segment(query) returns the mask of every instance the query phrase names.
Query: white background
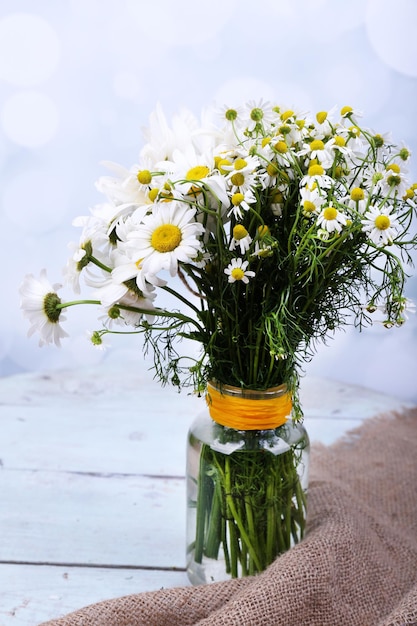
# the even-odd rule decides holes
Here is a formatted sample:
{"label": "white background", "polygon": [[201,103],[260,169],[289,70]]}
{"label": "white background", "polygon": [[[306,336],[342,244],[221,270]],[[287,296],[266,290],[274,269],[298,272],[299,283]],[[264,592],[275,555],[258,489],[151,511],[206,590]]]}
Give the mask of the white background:
{"label": "white background", "polygon": [[[85,329],[96,329],[95,311],[69,310],[65,327],[71,336],[62,349],[37,346],[37,338],[26,339],[27,325],[19,309],[18,287],[24,275],[46,267],[51,282],[60,282],[68,254],[67,243],[78,240],[79,232],[70,225],[74,217],[88,213],[89,207],[103,200],[94,187],[96,179],[107,172],[99,162],[109,159],[129,166],[135,162],[143,141],[141,131],[158,101],[169,116],[184,106],[198,115],[207,103],[233,106],[249,99],[271,99],[291,109],[314,112],[349,105],[364,112],[363,124],[381,133],[391,131],[395,142],[403,142],[415,153],[410,174],[411,182],[417,181],[417,39],[416,35],[417,3],[411,0],[326,0],[259,0],[252,2],[213,0],[198,3],[193,0],[35,0],[0,0],[0,161],[1,269],[0,376],[28,370],[75,367],[108,358],[126,358],[137,352],[138,367],[142,361],[140,340],[126,337],[113,340],[111,349],[105,353],[92,349],[86,338]],[[404,327],[390,331],[376,326],[361,333],[350,327],[321,348],[306,372],[367,386],[417,402],[417,322],[414,315]],[[406,295],[417,300],[417,279],[410,278]]]}

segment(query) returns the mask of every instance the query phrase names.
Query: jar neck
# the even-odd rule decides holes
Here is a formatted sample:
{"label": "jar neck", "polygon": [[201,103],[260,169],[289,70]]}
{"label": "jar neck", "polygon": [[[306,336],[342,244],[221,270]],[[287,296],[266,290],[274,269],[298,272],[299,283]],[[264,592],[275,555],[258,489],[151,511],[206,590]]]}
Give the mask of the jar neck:
{"label": "jar neck", "polygon": [[264,390],[250,390],[221,384],[215,381],[209,381],[206,394],[206,400],[211,418],[218,424],[238,430],[261,430],[274,429],[286,423],[292,413],[292,400],[285,384]]}

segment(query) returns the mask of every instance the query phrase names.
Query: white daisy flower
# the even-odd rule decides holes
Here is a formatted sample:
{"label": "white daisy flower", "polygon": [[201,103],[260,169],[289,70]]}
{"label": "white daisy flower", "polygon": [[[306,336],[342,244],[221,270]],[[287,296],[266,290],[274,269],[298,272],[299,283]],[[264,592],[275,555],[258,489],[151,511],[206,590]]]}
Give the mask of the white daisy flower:
{"label": "white daisy flower", "polygon": [[330,167],[332,165],[334,158],[334,154],[332,149],[332,145],[329,146],[320,139],[314,139],[309,143],[305,143],[302,150],[298,152],[298,156],[302,156],[306,155],[311,160],[317,160],[325,169]]}
{"label": "white daisy flower", "polygon": [[249,278],[255,277],[255,272],[246,269],[250,263],[240,258],[234,258],[223,272],[228,276],[228,282],[233,283],[237,281],[241,281],[246,284],[249,282]]}
{"label": "white daisy flower", "polygon": [[258,103],[252,100],[247,102],[245,106],[247,118],[246,124],[249,131],[253,131],[259,124],[263,126],[268,125],[273,121],[277,114],[273,110],[270,102],[264,102],[262,98]]}
{"label": "white daisy flower", "polygon": [[320,164],[313,164],[309,166],[307,174],[301,179],[300,184],[300,188],[309,187],[307,188],[313,189],[316,185],[320,188],[330,188],[334,183],[333,178],[325,173],[324,167]]}
{"label": "white daisy flower", "polygon": [[176,276],[179,263],[192,261],[202,250],[201,243],[199,239],[204,230],[204,226],[195,220],[196,211],[176,202],[155,204],[152,213],[145,216],[137,230],[129,233],[128,238],[130,245],[136,250],[136,258],[142,259],[142,269],[145,276],[149,274],[155,276],[162,270],[168,270],[172,276]]}
{"label": "white daisy flower", "polygon": [[329,205],[322,209],[320,214],[317,219],[317,225],[321,227],[329,233],[336,232],[340,233],[342,229],[343,225],[346,225],[346,216],[341,212],[333,206]]}
{"label": "white daisy flower", "polygon": [[[82,270],[89,262],[89,257],[86,250],[86,246],[91,247],[91,242],[86,242],[85,246],[80,246],[74,243],[68,244],[73,253],[71,257],[68,260],[66,266],[63,271],[65,278],[65,282],[71,286],[75,294],[79,294],[81,290],[80,285],[80,275]],[[92,248],[90,250],[91,253]]]}
{"label": "white daisy flower", "polygon": [[399,165],[395,163],[391,163],[387,167],[383,177],[380,183],[381,190],[384,195],[388,195],[394,191],[394,193],[401,197],[406,193],[408,186],[408,182],[406,178]]}
{"label": "white daisy flower", "polygon": [[256,241],[254,250],[251,255],[252,258],[256,258],[260,259],[272,256],[273,252],[272,246],[267,244],[263,242]]}
{"label": "white daisy flower", "polygon": [[356,123],[356,118],[358,117],[362,117],[363,115],[362,111],[355,109],[348,105],[347,106],[343,106],[340,110],[340,115],[343,121],[344,120],[349,120]]}
{"label": "white daisy flower", "polygon": [[[124,326],[128,325],[132,327],[137,327],[144,315],[149,323],[153,323],[155,316],[155,308],[153,302],[156,296],[155,292],[142,297],[140,297],[129,290],[121,299],[110,306],[104,306],[105,314],[100,317],[107,329],[116,326]],[[141,309],[148,312],[142,312],[123,308],[124,306],[130,309]]]}
{"label": "white daisy flower", "polygon": [[244,226],[240,224],[236,224],[233,229],[233,236],[228,250],[235,250],[239,245],[241,254],[243,254],[249,249],[252,239]]}
{"label": "white daisy flower", "polygon": [[102,164],[114,172],[116,176],[101,176],[96,183],[97,190],[107,196],[110,201],[116,205],[125,204],[142,204],[149,203],[148,194],[150,185],[152,181],[152,173],[144,166],[135,165],[128,169],[116,163],[106,161]]}
{"label": "white daisy flower", "polygon": [[406,321],[410,318],[408,314],[415,314],[416,312],[416,306],[415,302],[410,299],[406,298],[402,298],[400,302],[400,309],[402,314]]}
{"label": "white daisy flower", "polygon": [[313,188],[305,187],[300,190],[300,197],[301,195],[300,203],[303,214],[307,217],[312,217],[318,213],[323,205],[326,201],[326,198],[321,195],[318,187],[313,185]]}
{"label": "white daisy flower", "polygon": [[363,231],[368,234],[372,242],[379,246],[383,246],[388,245],[392,242],[396,235],[399,224],[396,216],[391,214],[392,207],[385,206],[381,208],[370,206],[365,215],[365,219],[362,220],[363,227]]}
{"label": "white daisy flower", "polygon": [[225,178],[230,179],[234,174],[238,172],[244,174],[249,174],[254,172],[260,165],[260,161],[258,157],[252,156],[245,153],[241,155],[238,155],[232,160],[228,163],[224,163],[222,166],[222,170],[226,172],[230,172]]}
{"label": "white daisy flower", "polygon": [[244,114],[244,106],[231,107],[226,105],[220,107],[217,115],[220,121],[226,123],[232,123],[235,125],[242,126],[242,118]]}
{"label": "white daisy flower", "polygon": [[244,212],[250,211],[250,204],[255,202],[256,199],[252,191],[249,189],[244,193],[240,192],[232,193],[230,199],[231,203],[231,207],[228,213],[228,218],[232,213],[237,220],[242,219]]}
{"label": "white daisy flower", "polygon": [[316,139],[321,139],[332,134],[334,122],[333,121],[336,110],[335,106],[329,111],[321,111],[317,113],[315,117],[316,119],[314,123],[314,135]]}
{"label": "white daisy flower", "polygon": [[364,189],[361,187],[355,187],[351,189],[349,196],[342,199],[342,202],[347,204],[348,207],[353,209],[363,214],[365,212],[368,202],[368,198],[365,193]]}
{"label": "white daisy flower", "polygon": [[32,336],[35,332],[39,332],[40,336],[39,345],[41,346],[53,343],[59,347],[61,338],[69,336],[61,327],[59,322],[66,319],[62,314],[62,309],[58,307],[62,302],[56,292],[63,286],[58,284],[52,285],[47,278],[46,270],[42,269],[38,280],[31,274],[26,276],[19,290],[21,297],[21,302],[20,306],[23,311],[23,315],[29,319],[31,326],[28,332],[28,336]]}

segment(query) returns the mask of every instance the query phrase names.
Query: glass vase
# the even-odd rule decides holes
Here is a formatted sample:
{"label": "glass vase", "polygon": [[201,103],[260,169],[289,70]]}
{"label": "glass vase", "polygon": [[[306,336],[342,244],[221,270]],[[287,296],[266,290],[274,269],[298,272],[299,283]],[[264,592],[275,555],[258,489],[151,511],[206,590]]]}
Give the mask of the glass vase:
{"label": "glass vase", "polygon": [[[308,479],[309,441],[307,433],[302,424],[293,422],[289,414],[279,427],[257,429],[252,422],[250,429],[233,428],[214,421],[208,410],[196,419],[189,430],[187,448],[187,575],[192,584],[203,584],[256,574],[268,567],[277,557],[302,539],[305,529]],[[222,393],[232,395],[235,400],[249,398],[256,414],[256,402],[278,399],[287,390],[282,386],[271,390],[256,392],[230,387],[222,387]]]}

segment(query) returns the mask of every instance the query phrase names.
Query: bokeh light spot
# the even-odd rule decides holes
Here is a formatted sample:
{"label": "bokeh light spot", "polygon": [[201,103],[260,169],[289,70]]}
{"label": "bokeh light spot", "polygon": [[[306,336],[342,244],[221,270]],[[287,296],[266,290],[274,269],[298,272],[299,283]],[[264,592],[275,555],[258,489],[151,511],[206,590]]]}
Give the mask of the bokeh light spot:
{"label": "bokeh light spot", "polygon": [[160,0],[156,2],[141,3],[136,0],[127,0],[126,7],[129,14],[136,20],[138,29],[150,40],[170,45],[193,45],[212,39],[235,15],[239,5],[238,0],[211,0],[209,7],[191,0]]}
{"label": "bokeh light spot", "polygon": [[31,148],[35,148],[43,145],[53,138],[57,130],[59,123],[59,116],[57,108],[52,100],[44,94],[32,91],[23,91],[14,94],[6,101],[1,112],[1,122],[5,135],[16,144]]}
{"label": "bokeh light spot", "polygon": [[58,65],[61,55],[60,42],[53,28],[46,20],[39,16],[26,13],[14,13],[0,19],[0,79],[17,86],[28,87],[34,86],[42,83],[52,75]]}
{"label": "bokeh light spot", "polygon": [[417,39],[416,35],[417,7],[415,0],[396,0],[394,12],[392,2],[388,0],[368,0],[366,19],[366,24],[369,40],[378,57],[391,68],[403,74],[410,76],[417,76]]}

